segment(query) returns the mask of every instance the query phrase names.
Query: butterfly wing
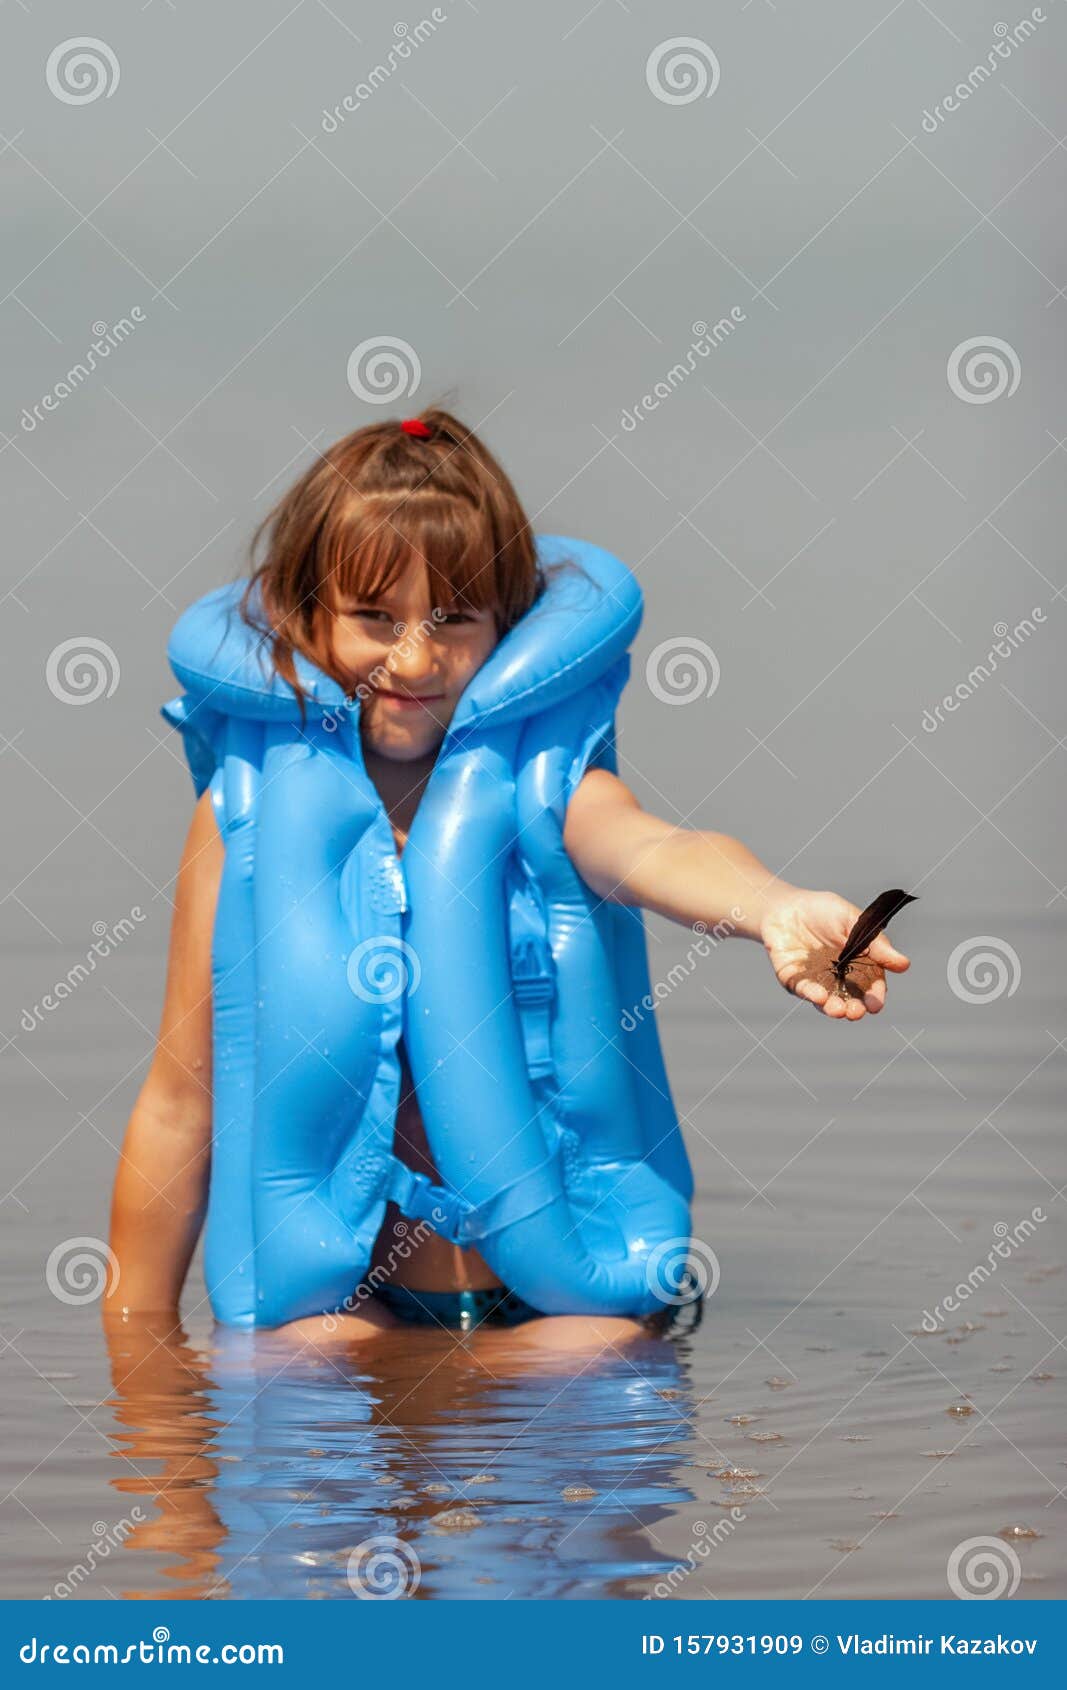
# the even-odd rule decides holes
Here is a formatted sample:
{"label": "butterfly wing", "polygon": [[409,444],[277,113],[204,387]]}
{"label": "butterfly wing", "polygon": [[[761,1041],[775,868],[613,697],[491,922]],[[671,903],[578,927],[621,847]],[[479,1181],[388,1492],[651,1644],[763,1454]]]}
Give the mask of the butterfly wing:
{"label": "butterfly wing", "polygon": [[863,952],[899,911],[916,898],[900,889],[891,889],[880,894],[861,914],[851,929],[845,944],[836,960],[835,966],[843,968]]}

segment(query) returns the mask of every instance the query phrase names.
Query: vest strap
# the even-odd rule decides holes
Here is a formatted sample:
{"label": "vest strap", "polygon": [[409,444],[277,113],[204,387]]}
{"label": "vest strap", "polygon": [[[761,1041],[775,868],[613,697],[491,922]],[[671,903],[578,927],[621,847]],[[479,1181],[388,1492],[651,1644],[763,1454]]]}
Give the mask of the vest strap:
{"label": "vest strap", "polygon": [[554,966],[547,942],[525,934],[512,949],[512,977],[514,997],[519,1010],[524,1042],[528,1073],[532,1079],[554,1077],[555,1067],[552,1059],[550,1031],[552,1008],[556,990]]}
{"label": "vest strap", "polygon": [[547,1207],[563,1194],[563,1186],[560,1160],[558,1152],[510,1185],[502,1188],[483,1204],[471,1209],[459,1243],[475,1243]]}
{"label": "vest strap", "polygon": [[560,1195],[562,1187],[558,1155],[554,1155],[480,1205],[474,1205],[454,1191],[432,1183],[426,1175],[414,1171],[394,1155],[391,1159],[385,1194],[407,1218],[426,1222],[442,1237],[462,1247],[469,1246],[546,1207]]}

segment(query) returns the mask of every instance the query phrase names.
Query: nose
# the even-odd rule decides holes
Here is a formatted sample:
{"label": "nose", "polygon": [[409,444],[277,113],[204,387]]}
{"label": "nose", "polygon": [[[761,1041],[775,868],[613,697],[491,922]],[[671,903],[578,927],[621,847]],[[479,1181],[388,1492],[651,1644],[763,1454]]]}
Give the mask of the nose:
{"label": "nose", "polygon": [[438,677],[438,663],[432,636],[424,631],[416,624],[398,638],[390,650],[387,667],[399,683],[413,691],[426,690]]}

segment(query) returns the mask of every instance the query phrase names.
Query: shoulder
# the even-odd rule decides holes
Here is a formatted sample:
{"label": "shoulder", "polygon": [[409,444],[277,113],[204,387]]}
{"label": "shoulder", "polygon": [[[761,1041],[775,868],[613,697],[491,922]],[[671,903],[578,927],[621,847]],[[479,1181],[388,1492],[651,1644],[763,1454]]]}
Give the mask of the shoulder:
{"label": "shoulder", "polygon": [[563,836],[564,846],[572,860],[587,879],[625,843],[643,814],[641,807],[631,791],[617,775],[602,767],[585,771],[567,806]]}
{"label": "shoulder", "polygon": [[604,768],[591,768],[584,773],[571,798],[567,812],[567,823],[592,817],[600,821],[609,813],[639,809],[638,801],[623,781],[614,773]]}

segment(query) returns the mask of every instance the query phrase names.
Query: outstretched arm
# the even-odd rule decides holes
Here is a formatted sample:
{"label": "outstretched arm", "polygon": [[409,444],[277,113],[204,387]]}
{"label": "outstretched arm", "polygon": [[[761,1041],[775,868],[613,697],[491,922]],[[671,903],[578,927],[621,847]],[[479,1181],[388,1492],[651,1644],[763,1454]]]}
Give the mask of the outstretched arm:
{"label": "outstretched arm", "polygon": [[206,792],[196,806],[177,878],[165,997],[157,1047],[127,1128],[113,1190],[110,1242],[119,1266],[108,1289],[106,1313],[175,1311],[205,1212],[210,1161],[212,1065],[211,1028],[211,934],[224,854],[209,796]]}
{"label": "outstretched arm", "polygon": [[812,959],[820,952],[840,950],[861,909],[833,892],[805,890],[774,875],[741,843],[728,835],[677,827],[643,810],[625,784],[606,769],[592,769],[585,774],[567,808],[564,845],[581,877],[602,900],[643,907],[690,927],[698,923],[718,936],[751,938],[763,943],[780,984],[834,1019],[856,1019],[882,1009],[885,999],[885,970],[904,972],[910,963],[882,934],[869,947],[873,977],[860,997],[841,997],[815,976]]}

